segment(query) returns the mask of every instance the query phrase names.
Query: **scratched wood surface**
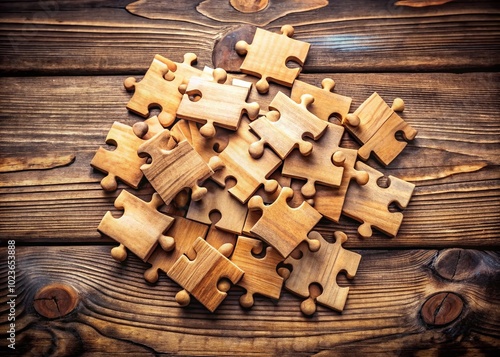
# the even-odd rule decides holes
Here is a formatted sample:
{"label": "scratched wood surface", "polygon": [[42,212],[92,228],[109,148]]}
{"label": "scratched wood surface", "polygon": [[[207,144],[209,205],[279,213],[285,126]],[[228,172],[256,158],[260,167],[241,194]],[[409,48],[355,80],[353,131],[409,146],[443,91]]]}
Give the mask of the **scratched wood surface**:
{"label": "scratched wood surface", "polygon": [[[494,355],[500,348],[499,279],[500,217],[500,123],[499,119],[500,10],[495,1],[450,1],[443,5],[421,6],[439,2],[421,0],[399,1],[291,1],[269,0],[270,6],[258,12],[243,14],[224,1],[203,0],[178,2],[145,0],[97,1],[5,1],[0,3],[0,242],[15,239],[17,264],[16,351],[8,350],[9,355],[233,355],[379,355]],[[339,284],[352,287],[343,313],[321,308],[312,319],[300,314],[299,299],[284,291],[278,303],[259,297],[253,310],[243,310],[237,302],[241,291],[231,290],[228,298],[213,315],[196,302],[188,308],[178,308],[173,297],[180,288],[164,275],[155,286],[145,282],[142,275],[149,266],[132,255],[123,265],[114,261],[108,252],[115,243],[100,236],[96,227],[119,193],[105,193],[98,183],[104,176],[90,167],[90,161],[115,119],[130,125],[141,119],[124,108],[130,97],[122,85],[124,78],[143,75],[156,52],[179,62],[186,51],[198,54],[198,67],[220,65],[236,75],[240,59],[230,48],[236,37],[250,36],[257,25],[276,32],[284,24],[294,25],[297,38],[311,43],[311,51],[299,79],[319,86],[325,76],[336,80],[335,92],[352,97],[352,111],[375,90],[390,103],[396,96],[404,99],[407,107],[401,116],[420,133],[398,158],[385,169],[372,160],[368,163],[383,172],[414,182],[416,188],[397,238],[388,238],[377,232],[366,241],[356,235],[357,222],[343,217],[338,225],[323,219],[316,228],[331,242],[335,230],[343,230],[350,239],[343,245],[363,255],[355,280],[339,279]],[[0,248],[0,349],[6,348],[8,324],[6,248]],[[278,90],[290,91],[273,84],[269,96],[259,96],[254,89],[248,99],[267,104]],[[144,181],[135,194],[148,201],[154,190]],[[342,146],[357,148],[357,144],[346,134]],[[181,215],[186,212],[166,206],[162,210]]]}

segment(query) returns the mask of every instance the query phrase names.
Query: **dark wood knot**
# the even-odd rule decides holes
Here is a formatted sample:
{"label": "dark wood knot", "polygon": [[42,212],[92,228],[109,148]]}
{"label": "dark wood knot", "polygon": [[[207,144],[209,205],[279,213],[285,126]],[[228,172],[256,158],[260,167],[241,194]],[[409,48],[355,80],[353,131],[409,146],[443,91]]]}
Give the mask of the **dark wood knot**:
{"label": "dark wood knot", "polygon": [[425,323],[430,326],[441,326],[449,324],[458,318],[463,310],[464,304],[462,299],[454,293],[450,292],[440,292],[428,298],[421,308],[421,315]]}
{"label": "dark wood knot", "polygon": [[36,293],[34,300],[34,308],[39,314],[47,318],[52,319],[63,317],[73,311],[76,307],[79,300],[78,293],[70,286],[63,284],[54,283],[43,287]]}
{"label": "dark wood knot", "polygon": [[251,44],[256,31],[256,27],[249,25],[242,25],[240,26],[231,28],[224,33],[216,42],[213,51],[212,60],[214,67],[222,68],[229,72],[239,72],[241,64],[242,64],[244,57],[237,54],[235,50],[235,46],[238,41],[243,40]]}
{"label": "dark wood knot", "polygon": [[444,278],[450,280],[462,280],[470,278],[477,274],[477,270],[481,263],[481,259],[475,251],[453,248],[441,252],[434,263],[434,267],[439,275]]}

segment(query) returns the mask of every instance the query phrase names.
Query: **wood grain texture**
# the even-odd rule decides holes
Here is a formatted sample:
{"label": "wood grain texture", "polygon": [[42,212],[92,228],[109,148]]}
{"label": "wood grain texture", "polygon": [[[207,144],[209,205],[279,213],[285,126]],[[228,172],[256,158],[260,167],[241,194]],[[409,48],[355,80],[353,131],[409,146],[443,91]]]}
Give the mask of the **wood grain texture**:
{"label": "wood grain texture", "polygon": [[[444,280],[437,272],[433,261],[449,251],[419,250],[357,251],[363,256],[354,280],[339,279],[339,285],[351,287],[345,309],[341,314],[319,306],[314,318],[303,317],[299,310],[300,299],[284,291],[277,305],[259,295],[252,310],[246,311],[239,307],[238,300],[241,291],[231,290],[227,298],[213,315],[195,300],[187,309],[178,306],[173,297],[180,287],[162,275],[158,284],[153,286],[144,282],[142,274],[148,265],[132,255],[123,266],[109,258],[109,247],[16,247],[18,297],[16,353],[21,355],[50,353],[64,355],[76,355],[82,353],[127,353],[146,355],[240,355],[320,356],[352,351],[361,354],[389,355],[467,352],[472,355],[491,354],[500,347],[500,318],[498,309],[499,299],[498,273],[500,269],[498,253],[467,250],[461,252],[475,256],[480,264],[471,267],[471,276]],[[40,316],[34,311],[33,302],[37,290],[55,282],[72,287],[78,293],[79,302],[74,311],[62,318],[51,320]],[[427,299],[442,291],[457,294],[466,305],[456,320],[444,326],[429,326],[423,322],[419,312]],[[6,281],[7,267],[3,259],[0,266],[0,277]],[[4,308],[1,314],[1,331],[7,331]],[[1,286],[1,303],[5,307],[6,285]],[[6,345],[6,332],[0,332],[1,344]],[[7,256],[6,248],[1,248],[0,256]],[[460,261],[455,261],[454,267],[460,267]]]}
{"label": "wood grain texture", "polygon": [[[195,52],[203,65],[211,65],[212,50],[217,39],[244,23],[258,24],[252,19],[259,19],[253,14],[240,14],[235,18],[236,10],[224,11],[219,7],[209,7],[206,2],[198,7],[199,0],[163,3],[152,1],[144,1],[126,6],[133,1],[81,1],[76,7],[72,1],[42,2],[7,2],[0,5],[1,18],[0,23],[0,69],[2,73],[98,74],[141,73],[149,66],[152,56],[159,53],[179,62],[185,52]],[[314,10],[287,14],[289,7],[269,7],[262,12],[277,11],[276,19],[264,27],[276,33],[283,24],[294,25],[296,39],[311,43],[311,50],[303,71],[311,72],[436,71],[485,69],[499,65],[500,46],[498,42],[500,12],[494,1],[467,1],[453,2],[439,6],[417,8],[394,5],[394,1],[359,1],[339,0],[327,6]]]}
{"label": "wood grain texture", "polygon": [[[497,117],[499,102],[498,73],[440,74],[401,74],[342,74],[328,75],[336,81],[336,92],[353,98],[353,109],[358,106],[376,90],[389,101],[396,97],[405,99],[406,109],[400,116],[419,131],[417,138],[385,169],[371,159],[368,163],[387,175],[393,175],[416,184],[415,192],[404,214],[404,220],[396,239],[389,239],[377,233],[366,242],[356,237],[357,223],[342,216],[339,226],[322,220],[317,228],[324,235],[332,237],[331,228],[344,230],[350,237],[345,248],[392,247],[499,247],[500,217],[499,143],[500,127]],[[0,94],[3,116],[0,122],[0,150],[2,157],[30,155],[34,144],[41,153],[74,153],[76,159],[72,165],[54,169],[0,173],[0,236],[26,242],[105,242],[95,230],[106,211],[113,210],[113,203],[123,184],[116,193],[104,193],[98,184],[104,175],[90,168],[90,162],[97,148],[103,144],[110,127],[115,120],[131,125],[142,118],[128,112],[125,106],[130,96],[122,86],[123,76],[80,77],[4,77]],[[145,201],[152,195],[151,186],[143,181],[137,194]],[[325,75],[302,75],[300,79],[318,86]],[[258,101],[265,108],[271,100],[252,91],[248,101]],[[357,144],[346,135],[340,146],[356,148]],[[19,116],[19,108],[23,108],[25,115]],[[275,93],[277,87],[272,87],[269,93]],[[48,90],[32,91],[42,87]]]}

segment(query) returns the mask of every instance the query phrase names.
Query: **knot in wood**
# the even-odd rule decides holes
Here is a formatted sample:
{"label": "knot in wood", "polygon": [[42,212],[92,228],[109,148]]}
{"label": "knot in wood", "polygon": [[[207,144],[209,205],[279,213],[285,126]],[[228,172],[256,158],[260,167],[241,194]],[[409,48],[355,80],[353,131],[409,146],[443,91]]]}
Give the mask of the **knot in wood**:
{"label": "knot in wood", "polygon": [[43,287],[36,293],[33,304],[36,311],[41,315],[47,318],[52,319],[63,317],[73,311],[76,307],[79,301],[78,294],[73,288],[67,285],[55,283]]}
{"label": "knot in wood", "polygon": [[440,292],[428,298],[421,308],[421,315],[425,323],[430,326],[442,326],[451,323],[459,317],[464,307],[463,300],[457,295],[451,292]]}
{"label": "knot in wood", "polygon": [[230,0],[230,5],[231,3],[232,7],[239,11],[243,13],[253,13],[258,12],[263,10],[268,7],[269,1],[270,0]]}
{"label": "knot in wood", "polygon": [[241,40],[246,42],[251,43],[256,31],[256,27],[249,25],[240,25],[242,26],[233,27],[229,29],[219,37],[214,46],[212,57],[212,60],[214,67],[222,68],[229,72],[240,72],[240,68],[244,57],[240,56],[235,50],[236,43]]}
{"label": "knot in wood", "polygon": [[442,251],[434,263],[434,267],[437,273],[442,277],[449,280],[462,280],[475,276],[481,263],[481,259],[474,251],[455,248]]}

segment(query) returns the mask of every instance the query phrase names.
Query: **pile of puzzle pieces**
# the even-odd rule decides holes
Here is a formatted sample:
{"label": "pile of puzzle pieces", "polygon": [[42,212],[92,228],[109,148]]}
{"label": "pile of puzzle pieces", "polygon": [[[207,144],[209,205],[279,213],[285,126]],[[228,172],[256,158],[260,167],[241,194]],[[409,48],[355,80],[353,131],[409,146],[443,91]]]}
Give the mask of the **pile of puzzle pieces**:
{"label": "pile of puzzle pieces", "polygon": [[[144,275],[148,282],[155,283],[161,270],[182,287],[175,299],[182,306],[188,305],[192,296],[212,312],[217,308],[234,284],[244,289],[240,302],[245,309],[253,306],[255,294],[278,300],[283,288],[302,298],[301,309],[305,315],[315,314],[317,303],[338,311],[344,310],[349,288],[337,285],[337,275],[344,272],[349,279],[355,277],[361,256],[342,247],[348,236],[340,231],[334,233],[335,242],[326,241],[314,228],[322,218],[337,222],[342,213],[360,222],[358,233],[362,238],[370,238],[374,227],[389,236],[396,236],[404,214],[388,210],[393,201],[403,209],[408,205],[415,185],[389,175],[387,186],[378,184],[384,174],[357,159],[365,161],[372,155],[386,166],[403,150],[407,142],[395,138],[401,132],[407,141],[413,139],[417,132],[396,113],[404,108],[402,100],[396,99],[391,107],[375,92],[350,114],[351,98],[333,93],[334,80],[325,78],[320,88],[296,79],[309,51],[309,44],[292,38],[294,29],[286,24],[278,35],[258,28],[251,44],[240,40],[234,48],[244,58],[240,70],[248,76],[259,77],[254,87],[263,95],[269,91],[270,81],[292,89],[289,97],[279,90],[267,107],[257,102],[247,102],[253,82],[234,77],[230,81],[225,70],[193,67],[197,55],[187,53],[180,64],[157,54],[143,79],[127,78],[124,82],[125,89],[134,92],[126,108],[147,119],[130,126],[115,121],[105,141],[117,147],[113,152],[100,147],[90,165],[106,174],[101,183],[103,190],[116,191],[118,179],[135,190],[146,179],[156,191],[148,203],[123,189],[115,201],[115,207],[124,213],[118,218],[107,212],[97,230],[120,244],[110,252],[115,260],[126,260],[128,250],[151,266]],[[358,150],[339,147],[344,131],[348,131],[362,146]],[[183,216],[169,216],[158,209],[164,205],[177,205],[186,212]],[[290,68],[285,65],[290,60],[297,61],[299,68]],[[157,116],[149,116],[152,107],[161,110]],[[329,122],[334,116],[341,124]]]}

